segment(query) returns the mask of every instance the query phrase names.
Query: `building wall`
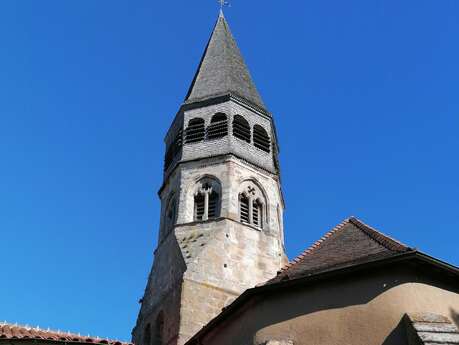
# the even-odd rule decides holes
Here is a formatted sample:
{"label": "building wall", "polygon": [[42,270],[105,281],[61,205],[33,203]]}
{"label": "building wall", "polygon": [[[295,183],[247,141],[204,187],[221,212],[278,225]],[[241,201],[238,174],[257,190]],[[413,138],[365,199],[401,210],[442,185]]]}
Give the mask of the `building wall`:
{"label": "building wall", "polygon": [[148,324],[154,332],[158,318],[161,312],[164,319],[164,338],[168,341],[172,343],[177,340],[180,321],[180,310],[182,291],[182,277],[186,269],[186,265],[179,245],[175,236],[170,235],[161,242],[155,252],[155,259],[147,283],[136,324],[132,332],[132,342],[139,345],[144,344],[146,338],[145,334]]}
{"label": "building wall", "polygon": [[171,184],[168,190],[164,190],[162,194],[162,199],[166,201],[167,195],[171,193],[173,189],[180,190],[179,213],[177,224],[186,224],[193,221],[193,188],[200,179],[206,176],[211,176],[216,178],[220,181],[222,188],[222,196],[221,217],[227,217],[239,222],[238,197],[241,184],[245,181],[250,180],[254,181],[262,190],[266,199],[267,209],[267,224],[263,231],[272,234],[279,234],[283,233],[282,222],[284,205],[278,176],[262,170],[234,157],[225,156],[223,157],[210,158],[197,161],[184,163],[180,168],[179,186]]}
{"label": "building wall", "polygon": [[205,122],[206,129],[210,123],[213,116],[217,113],[223,113],[227,115],[229,127],[229,136],[222,138],[183,145],[182,152],[174,159],[174,163],[165,172],[165,178],[174,170],[175,164],[180,161],[186,161],[193,160],[231,153],[243,158],[256,165],[271,172],[276,173],[276,169],[273,157],[276,151],[272,149],[269,153],[255,147],[252,143],[248,143],[233,136],[232,133],[232,123],[235,115],[241,115],[247,120],[252,130],[254,125],[260,125],[265,129],[269,136],[273,145],[276,145],[276,139],[271,118],[263,114],[254,112],[254,110],[241,105],[232,100],[225,102],[187,110],[181,110],[178,114],[165,140],[167,146],[172,143],[177,133],[181,128],[185,138],[186,129],[190,120],[196,118],[202,118]]}
{"label": "building wall", "polygon": [[[162,217],[158,248],[155,253],[155,259],[143,300],[140,315],[133,333],[133,341],[139,345],[143,344],[143,333],[147,325],[154,325],[160,312],[165,316],[165,328],[164,332],[166,344],[183,344],[213,318],[226,306],[245,290],[274,277],[276,273],[287,261],[284,250],[282,220],[283,203],[279,180],[277,176],[232,156],[229,155],[181,163],[169,177],[160,194],[162,205]],[[219,218],[206,221],[194,222],[194,192],[196,184],[201,178],[209,176],[218,179],[221,185],[221,212]],[[254,181],[262,191],[266,201],[266,222],[262,230],[239,222],[239,192],[241,184],[246,180]],[[173,193],[178,199],[178,215],[175,226],[169,232],[165,227],[164,217],[167,202]]]}
{"label": "building wall", "polygon": [[349,276],[344,279],[317,284],[266,296],[246,305],[244,309],[232,318],[220,324],[202,340],[202,345],[220,345],[231,344],[250,345],[273,344],[318,345],[341,344],[364,345],[387,345],[406,344],[406,336],[404,326],[401,321],[404,314],[408,312],[430,312],[446,316],[456,322],[459,311],[459,288],[440,284],[433,279],[421,279],[417,273],[406,269],[393,267],[385,271],[368,273],[364,276]]}

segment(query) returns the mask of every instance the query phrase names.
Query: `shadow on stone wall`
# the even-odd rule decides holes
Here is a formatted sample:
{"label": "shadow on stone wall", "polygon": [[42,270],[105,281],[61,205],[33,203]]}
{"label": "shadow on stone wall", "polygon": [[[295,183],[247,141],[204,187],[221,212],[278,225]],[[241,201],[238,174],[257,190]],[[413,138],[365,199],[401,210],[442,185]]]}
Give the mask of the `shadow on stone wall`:
{"label": "shadow on stone wall", "polygon": [[162,336],[167,339],[176,339],[178,336],[178,332],[180,320],[180,314],[182,287],[182,277],[186,269],[186,265],[179,245],[175,236],[169,236],[158,248],[155,253],[155,259],[148,280],[137,321],[132,333],[132,342],[136,344],[141,344],[143,340],[148,328],[151,330],[151,336],[153,339],[158,332],[157,329],[164,328]]}
{"label": "shadow on stone wall", "polygon": [[451,317],[453,321],[459,329],[459,313],[452,308],[450,308],[450,311]]}

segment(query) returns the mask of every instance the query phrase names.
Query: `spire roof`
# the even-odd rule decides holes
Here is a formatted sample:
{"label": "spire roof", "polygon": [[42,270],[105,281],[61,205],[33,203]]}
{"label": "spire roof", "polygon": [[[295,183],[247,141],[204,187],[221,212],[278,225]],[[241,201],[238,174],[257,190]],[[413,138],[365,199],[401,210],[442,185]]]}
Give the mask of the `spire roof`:
{"label": "spire roof", "polygon": [[257,90],[230,29],[222,11],[221,11],[200,63],[197,71],[185,99],[186,104],[218,96],[229,94],[234,94],[245,99],[259,107],[265,108],[264,104]]}

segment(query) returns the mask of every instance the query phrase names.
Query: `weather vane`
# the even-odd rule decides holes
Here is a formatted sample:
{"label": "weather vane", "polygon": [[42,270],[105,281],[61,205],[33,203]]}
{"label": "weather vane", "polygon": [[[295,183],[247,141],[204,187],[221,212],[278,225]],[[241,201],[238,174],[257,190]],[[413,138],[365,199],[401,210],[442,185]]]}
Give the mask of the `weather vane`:
{"label": "weather vane", "polygon": [[223,11],[223,8],[230,5],[228,1],[224,0],[217,0],[217,1],[220,5],[220,10]]}

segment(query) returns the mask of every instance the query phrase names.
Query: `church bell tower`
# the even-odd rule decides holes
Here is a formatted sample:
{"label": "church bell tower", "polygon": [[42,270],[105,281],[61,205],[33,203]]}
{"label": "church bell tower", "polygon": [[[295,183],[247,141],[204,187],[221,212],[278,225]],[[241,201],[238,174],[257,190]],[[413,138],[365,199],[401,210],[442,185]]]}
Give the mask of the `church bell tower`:
{"label": "church bell tower", "polygon": [[133,335],[133,342],[138,345],[168,345],[183,344],[245,290],[272,278],[286,262],[283,235],[283,213],[284,207],[279,174],[278,147],[273,118],[266,108],[253,82],[222,12],[215,26],[187,95],[165,137],[166,148],[163,184],[159,192],[161,203],[161,219],[157,247],[154,253],[154,263],[150,273]]}

